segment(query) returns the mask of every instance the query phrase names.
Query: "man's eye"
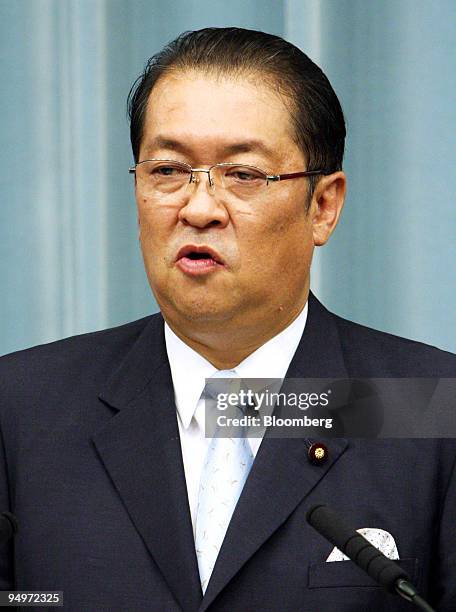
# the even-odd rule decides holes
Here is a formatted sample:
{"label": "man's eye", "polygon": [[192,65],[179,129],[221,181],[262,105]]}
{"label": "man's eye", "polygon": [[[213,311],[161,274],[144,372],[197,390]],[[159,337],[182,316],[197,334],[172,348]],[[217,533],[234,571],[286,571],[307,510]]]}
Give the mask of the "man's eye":
{"label": "man's eye", "polygon": [[245,170],[241,170],[237,169],[239,170],[234,170],[228,173],[228,177],[240,182],[251,182],[256,180],[260,180],[262,177],[257,174],[250,171]]}
{"label": "man's eye", "polygon": [[164,166],[153,169],[153,174],[160,176],[175,176],[180,173],[182,173],[182,169],[176,168],[177,167],[165,166]]}
{"label": "man's eye", "polygon": [[251,174],[246,172],[239,172],[235,173],[236,178],[243,181],[247,181],[251,180],[255,178],[254,175]]}

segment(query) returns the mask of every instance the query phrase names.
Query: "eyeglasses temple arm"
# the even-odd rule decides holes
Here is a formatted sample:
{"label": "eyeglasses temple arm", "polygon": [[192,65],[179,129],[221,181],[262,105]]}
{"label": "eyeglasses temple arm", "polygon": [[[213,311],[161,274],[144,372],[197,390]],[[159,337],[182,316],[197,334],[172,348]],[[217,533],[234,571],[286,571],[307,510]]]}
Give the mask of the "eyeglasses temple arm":
{"label": "eyeglasses temple arm", "polygon": [[293,173],[267,176],[267,181],[277,181],[291,179],[301,177],[312,176],[324,174],[328,174],[328,172],[320,170],[314,170],[312,171],[299,172]]}

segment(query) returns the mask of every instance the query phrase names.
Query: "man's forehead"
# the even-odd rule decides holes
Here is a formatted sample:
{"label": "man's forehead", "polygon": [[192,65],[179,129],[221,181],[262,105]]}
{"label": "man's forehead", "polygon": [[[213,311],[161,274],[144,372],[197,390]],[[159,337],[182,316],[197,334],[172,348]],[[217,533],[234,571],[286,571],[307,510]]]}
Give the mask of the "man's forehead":
{"label": "man's forehead", "polygon": [[[218,149],[222,152],[227,155],[246,153],[258,153],[271,158],[274,154],[274,149],[265,142],[259,138],[247,138],[241,134],[227,137],[223,135],[217,136],[212,133],[202,134],[198,133],[198,142],[211,142]],[[195,140],[195,134],[189,131],[176,134],[171,133],[165,134],[158,134],[144,138],[144,150],[154,151],[159,149],[180,152],[184,154],[191,153],[192,144]]]}
{"label": "man's forehead", "polygon": [[185,153],[190,149],[203,144],[220,154],[228,155],[251,153],[273,160],[277,158],[279,150],[292,144],[294,135],[289,110],[281,99],[265,85],[256,85],[238,78],[222,79],[200,74],[185,73],[177,75],[168,75],[159,80],[149,96],[144,126],[142,147],[143,151],[169,150]]}

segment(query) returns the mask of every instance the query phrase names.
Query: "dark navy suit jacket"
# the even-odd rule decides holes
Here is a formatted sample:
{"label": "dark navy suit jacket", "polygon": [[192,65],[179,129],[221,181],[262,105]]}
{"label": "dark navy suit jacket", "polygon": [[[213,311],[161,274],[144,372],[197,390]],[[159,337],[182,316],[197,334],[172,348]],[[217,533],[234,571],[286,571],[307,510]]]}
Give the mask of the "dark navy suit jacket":
{"label": "dark navy suit jacket", "polygon": [[[394,535],[403,564],[426,597],[441,611],[456,610],[456,446],[454,440],[328,440],[329,461],[317,466],[308,462],[308,441],[264,438],[231,522],[205,596],[201,595],[169,366],[166,354],[162,315],[154,315],[120,327],[71,338],[0,358],[0,510],[11,510],[21,525],[14,542],[0,547],[0,589],[64,590],[64,609],[77,612],[210,611],[338,612],[411,610],[410,604],[381,590],[350,561],[325,563],[332,547],[305,522],[306,511],[316,503],[328,503],[345,515],[356,528],[367,527],[383,529]],[[286,376],[291,377],[387,377],[456,376],[456,357],[433,348],[368,329],[330,314],[311,294],[306,329]]]}

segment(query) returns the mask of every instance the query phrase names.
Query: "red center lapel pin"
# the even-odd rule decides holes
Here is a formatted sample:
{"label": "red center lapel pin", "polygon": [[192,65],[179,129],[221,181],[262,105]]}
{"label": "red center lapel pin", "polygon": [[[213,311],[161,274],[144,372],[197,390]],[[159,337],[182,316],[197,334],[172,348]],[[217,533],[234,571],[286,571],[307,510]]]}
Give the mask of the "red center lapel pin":
{"label": "red center lapel pin", "polygon": [[323,443],[317,442],[318,443],[313,443],[310,447],[308,451],[308,458],[311,463],[318,466],[322,464],[328,460],[329,454],[327,447]]}

